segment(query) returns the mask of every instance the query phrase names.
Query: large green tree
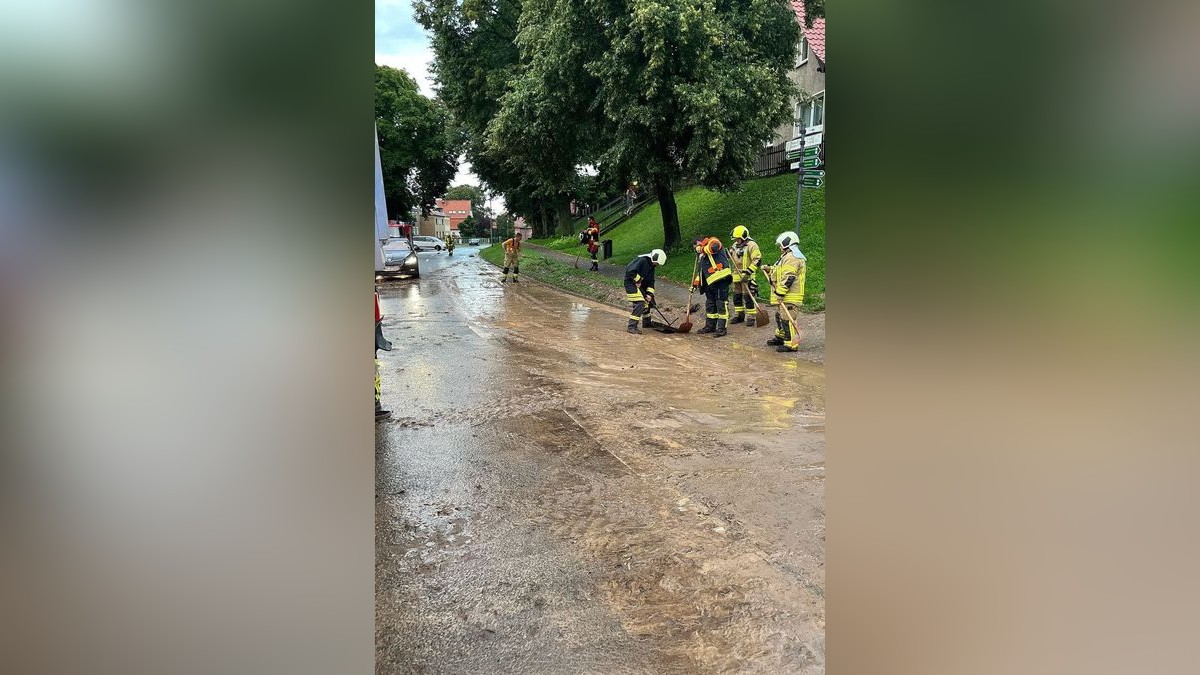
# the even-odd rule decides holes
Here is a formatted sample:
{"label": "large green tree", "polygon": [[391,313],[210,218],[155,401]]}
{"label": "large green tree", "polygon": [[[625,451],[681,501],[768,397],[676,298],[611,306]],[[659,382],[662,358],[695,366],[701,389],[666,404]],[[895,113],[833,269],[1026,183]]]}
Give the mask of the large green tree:
{"label": "large green tree", "polygon": [[415,19],[428,31],[435,58],[431,67],[439,100],[444,101],[467,135],[465,154],[474,171],[493,193],[502,194],[511,202],[532,203],[533,197],[521,188],[528,184],[522,167],[515,167],[487,148],[487,127],[499,111],[501,100],[519,69],[519,50],[515,42],[522,9],[521,0],[415,0]]}
{"label": "large green tree", "polygon": [[415,208],[427,213],[444,192],[457,171],[457,161],[462,145],[462,135],[445,106],[422,95],[415,81],[404,71],[376,64],[375,79],[375,111],[386,202],[389,214],[394,218],[407,219]]}
{"label": "large green tree", "polygon": [[797,91],[788,78],[800,32],[793,10],[785,0],[751,0],[745,3],[722,0],[630,0],[624,2],[586,1],[578,4],[560,2],[557,11],[582,13],[582,20],[596,27],[596,45],[586,69],[598,82],[596,93],[602,104],[604,132],[610,144],[601,160],[645,181],[659,199],[663,220],[665,249],[681,243],[674,189],[685,179],[716,189],[734,190],[751,172],[762,145],[774,128],[792,118],[790,99]]}
{"label": "large green tree", "polygon": [[481,207],[485,205],[486,201],[486,196],[484,190],[477,186],[466,184],[461,184],[450,187],[445,194],[445,199],[464,200],[469,200],[473,207]]}
{"label": "large green tree", "polygon": [[586,22],[586,16],[570,9],[570,0],[524,0],[517,41],[520,53],[521,66],[501,100],[500,110],[488,126],[488,149],[502,158],[510,170],[523,173],[529,191],[552,206],[559,234],[570,234],[572,221],[569,211],[571,196],[579,192],[584,179],[579,170],[580,165],[591,161],[602,147],[604,139],[600,137],[599,102],[594,93],[599,82],[587,72],[587,65],[592,56],[588,48],[595,48],[596,27]]}

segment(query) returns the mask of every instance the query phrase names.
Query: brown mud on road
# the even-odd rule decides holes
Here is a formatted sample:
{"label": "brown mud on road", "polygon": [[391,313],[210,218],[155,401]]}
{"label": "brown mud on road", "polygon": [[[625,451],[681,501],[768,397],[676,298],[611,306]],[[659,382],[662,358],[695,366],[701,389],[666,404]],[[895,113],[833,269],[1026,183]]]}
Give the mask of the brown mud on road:
{"label": "brown mud on road", "polygon": [[498,270],[474,257],[424,261],[421,280],[383,286],[384,331],[396,348],[380,355],[385,405],[395,418],[377,426],[376,636],[377,672],[650,673],[745,672],[824,672],[824,367],[756,345],[765,330],[735,326],[721,341],[696,335],[626,334],[624,312],[558,293],[539,284],[501,285]]}

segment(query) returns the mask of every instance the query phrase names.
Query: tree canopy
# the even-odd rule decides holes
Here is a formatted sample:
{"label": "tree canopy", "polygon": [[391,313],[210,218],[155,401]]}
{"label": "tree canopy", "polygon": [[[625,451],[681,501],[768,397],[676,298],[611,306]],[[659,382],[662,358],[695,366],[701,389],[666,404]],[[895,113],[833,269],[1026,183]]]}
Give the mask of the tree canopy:
{"label": "tree canopy", "polygon": [[463,142],[462,135],[445,106],[420,94],[416,82],[404,71],[376,64],[375,85],[375,111],[386,202],[389,216],[399,219],[408,219],[415,208],[427,213],[446,189],[457,171],[457,161]]}
{"label": "tree canopy", "polygon": [[[505,198],[511,209],[537,222],[557,212],[560,229],[570,222],[568,207],[571,197],[595,188],[597,181],[580,175],[580,164],[593,164],[608,181],[639,180],[655,191],[662,206],[665,248],[680,244],[673,190],[686,180],[717,189],[735,189],[752,171],[760,149],[775,127],[791,119],[791,99],[797,92],[788,77],[801,31],[786,0],[624,0],[417,0],[418,18],[432,33],[439,93],[463,124],[470,138],[467,153],[478,175]],[[806,6],[822,7],[824,0],[809,0]]]}

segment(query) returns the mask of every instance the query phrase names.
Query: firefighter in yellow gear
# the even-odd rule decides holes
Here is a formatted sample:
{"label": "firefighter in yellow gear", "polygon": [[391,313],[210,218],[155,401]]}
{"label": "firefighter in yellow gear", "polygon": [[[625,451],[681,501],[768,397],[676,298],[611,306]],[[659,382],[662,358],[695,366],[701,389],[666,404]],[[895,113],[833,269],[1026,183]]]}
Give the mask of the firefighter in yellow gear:
{"label": "firefighter in yellow gear", "polygon": [[760,265],[762,256],[759,245],[751,238],[747,227],[739,225],[732,229],[733,246],[731,258],[733,263],[734,277],[732,292],[734,318],[728,322],[732,324],[747,322],[753,325],[756,315],[756,304],[751,297],[757,290],[756,275]]}
{"label": "firefighter in yellow gear", "polygon": [[806,269],[806,259],[798,245],[798,235],[794,232],[789,231],[781,234],[775,239],[781,250],[781,257],[777,264],[771,267],[764,267],[771,285],[771,304],[786,307],[787,314],[782,309],[775,311],[776,327],[775,337],[767,341],[767,345],[776,347],[777,352],[793,352],[798,351],[801,335],[798,327],[786,317],[788,313],[795,318],[803,301]]}
{"label": "firefighter in yellow gear", "polygon": [[515,283],[519,282],[519,265],[522,234],[518,232],[511,238],[503,242],[504,256],[503,272],[502,283],[507,282],[510,269],[512,270],[512,281]]}

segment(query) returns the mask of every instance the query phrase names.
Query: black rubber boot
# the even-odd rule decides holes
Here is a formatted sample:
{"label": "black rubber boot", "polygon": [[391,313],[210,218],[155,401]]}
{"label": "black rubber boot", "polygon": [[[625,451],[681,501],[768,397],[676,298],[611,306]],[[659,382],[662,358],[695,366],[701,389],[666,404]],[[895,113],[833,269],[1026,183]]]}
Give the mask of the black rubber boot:
{"label": "black rubber boot", "polygon": [[638,326],[636,322],[630,322],[627,327],[627,332],[634,334],[643,334],[643,332]]}
{"label": "black rubber boot", "polygon": [[706,318],[705,326],[697,331],[698,334],[703,334],[712,333],[716,331],[716,320]]}
{"label": "black rubber boot", "polygon": [[728,324],[736,324],[745,322],[745,315],[739,312],[735,316]]}
{"label": "black rubber boot", "polygon": [[774,337],[766,341],[766,345],[771,346],[778,346],[783,345],[783,339],[779,337]]}
{"label": "black rubber boot", "polygon": [[718,338],[727,335],[726,324],[726,320],[722,319],[718,319],[716,322],[716,329],[713,337]]}

